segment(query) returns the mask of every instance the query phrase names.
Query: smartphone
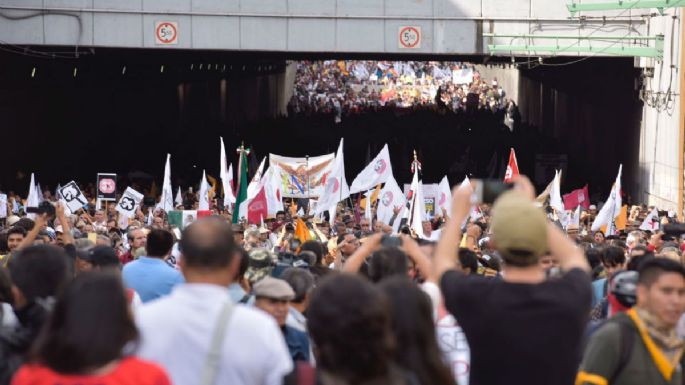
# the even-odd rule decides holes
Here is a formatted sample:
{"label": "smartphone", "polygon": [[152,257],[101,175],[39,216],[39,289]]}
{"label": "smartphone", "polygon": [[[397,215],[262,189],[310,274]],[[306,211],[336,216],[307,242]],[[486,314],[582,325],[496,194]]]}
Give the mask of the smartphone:
{"label": "smartphone", "polygon": [[492,179],[485,179],[479,180],[472,180],[472,184],[474,192],[472,199],[473,203],[478,204],[484,203],[489,204],[493,203],[501,194],[513,188],[513,184],[509,183],[505,183],[500,180]]}

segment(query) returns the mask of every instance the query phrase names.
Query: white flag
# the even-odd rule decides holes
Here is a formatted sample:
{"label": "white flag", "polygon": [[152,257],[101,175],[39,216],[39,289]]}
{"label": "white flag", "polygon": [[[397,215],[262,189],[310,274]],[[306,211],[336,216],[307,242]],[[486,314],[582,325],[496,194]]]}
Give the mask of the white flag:
{"label": "white flag", "polygon": [[648,215],[638,229],[643,230],[655,231],[658,230],[660,226],[658,210],[655,206],[654,208]]}
{"label": "white flag", "polygon": [[166,164],[165,164],[163,184],[162,188],[162,192],[160,201],[156,207],[168,212],[174,210],[173,199],[173,192],[171,184],[170,171],[170,154],[167,154]]}
{"label": "white flag", "polygon": [[39,183],[36,183],[35,187],[35,191],[37,198],[39,204],[44,201],[43,193]]}
{"label": "white flag", "polygon": [[614,221],[620,214],[622,203],[622,199],[620,194],[621,188],[621,182],[622,164],[621,164],[614,184],[607,200],[595,219],[591,227],[591,231],[598,231],[603,225],[607,226],[605,235],[613,235],[615,231],[615,226]]}
{"label": "white flag", "polygon": [[199,194],[199,201],[198,210],[201,211],[205,210],[209,210],[209,198],[208,194],[209,190],[209,185],[206,178],[205,170],[203,170],[202,181],[201,179]]}
{"label": "white flag", "polygon": [[143,195],[130,187],[128,187],[123,194],[121,198],[116,207],[116,211],[127,217],[133,217],[138,206],[143,199]]}
{"label": "white flag", "polygon": [[233,179],[233,175],[232,164],[227,167],[227,163],[226,154],[223,138],[220,138],[220,145],[221,149],[220,156],[220,176],[224,193],[224,199],[223,206],[226,207],[235,202],[235,197],[231,186]]}
{"label": "white flag", "polygon": [[392,175],[392,169],[390,161],[388,146],[386,144],[379,153],[361,172],[354,180],[350,188],[350,194],[371,189],[378,185],[386,182]]}
{"label": "white flag", "polygon": [[449,182],[447,176],[444,176],[439,184],[436,199],[436,215],[438,214],[442,215],[443,209],[448,215],[451,211],[451,191]]}
{"label": "white flag", "polygon": [[281,184],[278,178],[281,174],[277,171],[278,167],[274,165],[267,168],[262,179],[264,180],[263,184],[265,188],[265,192],[267,203],[268,216],[275,216],[278,211],[283,211],[284,209],[281,192]]}
{"label": "white flag", "polygon": [[558,216],[562,217],[561,216],[565,211],[563,200],[561,196],[560,187],[561,171],[555,170],[555,176],[552,182],[550,193],[550,206],[556,211]]}
{"label": "white flag", "polygon": [[[31,207],[37,207],[39,204],[39,202],[36,189],[36,185],[34,175],[34,173],[32,173],[30,182],[29,191],[27,199],[26,208]],[[27,216],[31,219],[35,219],[35,214],[27,214]]]}
{"label": "white flag", "polygon": [[[377,219],[386,224],[390,225],[390,221],[394,213],[393,209],[398,208],[404,210],[406,206],[406,199],[402,191],[393,176],[391,175],[389,179],[385,183],[383,188],[379,194],[379,202],[377,208]],[[401,215],[398,215],[393,223],[393,227],[398,226],[401,220]]]}
{"label": "white flag", "polygon": [[345,178],[343,144],[343,139],[341,139],[339,145],[330,173],[327,178],[324,191],[319,198],[314,216],[337,205],[337,203],[349,197],[350,191]]}
{"label": "white flag", "polygon": [[261,162],[255,174],[252,179],[248,185],[247,190],[247,195],[248,199],[252,199],[257,195],[259,191],[261,186],[260,182],[262,178],[266,157],[264,157]]}
{"label": "white flag", "polygon": [[418,169],[415,169],[410,189],[411,201],[409,213],[410,215],[409,227],[414,230],[417,235],[421,238],[427,238],[423,231],[422,222],[426,214],[425,203],[423,193],[423,187],[421,182],[418,178]]}
{"label": "white flag", "polygon": [[176,206],[180,206],[183,205],[183,200],[182,195],[181,188],[179,185],[176,196],[175,201]]}

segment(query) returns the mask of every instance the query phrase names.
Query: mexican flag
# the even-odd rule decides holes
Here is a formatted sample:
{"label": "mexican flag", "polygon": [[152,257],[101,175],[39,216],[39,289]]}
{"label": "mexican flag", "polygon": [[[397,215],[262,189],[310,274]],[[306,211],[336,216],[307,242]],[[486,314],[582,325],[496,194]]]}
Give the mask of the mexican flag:
{"label": "mexican flag", "polygon": [[247,189],[248,185],[247,172],[247,160],[245,151],[241,146],[240,153],[239,167],[238,174],[237,189],[236,200],[234,208],[233,213],[232,223],[238,223],[240,219],[240,206],[247,198]]}
{"label": "mexican flag", "polygon": [[171,226],[175,226],[181,230],[197,219],[208,216],[211,216],[211,210],[173,210],[168,213],[168,221]]}

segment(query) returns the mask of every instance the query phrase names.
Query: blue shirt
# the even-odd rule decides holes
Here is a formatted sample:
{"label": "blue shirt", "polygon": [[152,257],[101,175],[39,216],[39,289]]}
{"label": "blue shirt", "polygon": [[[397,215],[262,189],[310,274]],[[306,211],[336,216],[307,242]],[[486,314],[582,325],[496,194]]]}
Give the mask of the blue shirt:
{"label": "blue shirt", "polygon": [[[228,286],[229,295],[231,299],[234,304],[238,304],[247,294],[239,284],[234,282]],[[253,295],[249,295],[247,302],[245,304],[253,305],[255,301],[255,297]]]}
{"label": "blue shirt", "polygon": [[123,280],[126,286],[136,291],[139,295],[144,303],[169,294],[174,286],[184,282],[182,274],[177,270],[171,267],[162,258],[146,257],[142,257],[125,265],[122,272]]}
{"label": "blue shirt", "polygon": [[592,282],[593,290],[593,294],[592,307],[594,308],[598,302],[599,303],[605,296],[605,292],[604,291],[606,283],[607,278],[602,278]]}

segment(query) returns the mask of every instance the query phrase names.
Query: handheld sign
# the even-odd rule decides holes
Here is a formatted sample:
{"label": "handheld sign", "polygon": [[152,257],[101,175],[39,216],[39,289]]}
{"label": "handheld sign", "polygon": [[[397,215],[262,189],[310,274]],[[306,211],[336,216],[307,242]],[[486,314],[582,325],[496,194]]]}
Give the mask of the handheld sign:
{"label": "handheld sign", "polygon": [[132,217],[134,214],[138,206],[143,199],[143,195],[130,187],[128,187],[122,196],[118,203],[116,207],[116,211],[128,217]]}
{"label": "handheld sign", "polygon": [[114,201],[116,198],[116,183],[117,175],[108,173],[97,173],[97,198],[103,201]]}
{"label": "handheld sign", "polygon": [[71,212],[76,212],[88,203],[86,198],[77,185],[73,180],[62,187],[59,191],[67,206]]}

